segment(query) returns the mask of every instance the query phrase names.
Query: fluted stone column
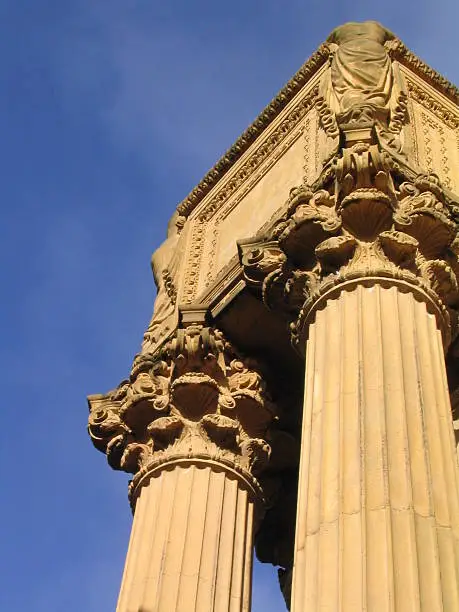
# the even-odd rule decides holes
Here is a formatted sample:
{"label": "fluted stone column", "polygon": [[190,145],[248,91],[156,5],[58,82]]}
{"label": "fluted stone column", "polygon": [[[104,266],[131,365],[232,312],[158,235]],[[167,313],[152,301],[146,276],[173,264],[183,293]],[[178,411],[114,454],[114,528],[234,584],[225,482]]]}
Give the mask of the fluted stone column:
{"label": "fluted stone column", "polygon": [[424,611],[459,610],[459,510],[458,479],[450,405],[444,363],[442,338],[434,315],[428,312],[429,298],[424,302],[410,292],[402,293],[397,285],[387,288],[377,284],[370,287],[359,285],[328,300],[310,325],[306,353],[306,376],[292,605],[293,612],[371,610]]}
{"label": "fluted stone column", "polygon": [[285,260],[296,273],[284,272],[285,300],[296,279],[303,277],[296,305],[290,300],[293,340],[305,357],[305,388],[291,607],[292,612],[453,612],[459,609],[459,478],[444,355],[457,332],[459,253],[457,203],[436,175],[421,170],[400,137],[402,125],[409,121],[402,81],[397,85],[390,55],[392,34],[373,22],[339,26],[328,39],[335,45],[329,79],[322,82],[323,103],[339,137],[333,157],[316,184],[323,189],[299,188],[282,226],[273,235]]}
{"label": "fluted stone column", "polygon": [[89,432],[96,447],[105,452],[111,466],[135,474],[128,488],[134,519],[117,612],[250,612],[254,530],[263,513],[265,495],[258,477],[269,462],[271,449],[265,438],[275,410],[255,361],[240,357],[219,331],[198,325],[191,325],[185,329],[179,329],[174,339],[158,353],[141,355],[135,360],[130,379],[108,394],[90,397]]}
{"label": "fluted stone column", "polygon": [[411,182],[400,177],[400,168],[373,140],[372,127],[343,131],[344,147],[322,178],[322,189],[303,185],[291,191],[284,214],[265,237],[239,245],[247,285],[260,293],[266,305],[289,318],[293,344],[305,358],[305,390],[292,588],[283,589],[293,612],[434,611],[452,612],[459,609],[459,492],[451,410],[444,355],[458,330],[458,303],[459,244],[455,206],[434,175],[420,175]]}
{"label": "fluted stone column", "polygon": [[117,612],[163,611],[191,612],[201,610],[220,612],[250,610],[254,507],[258,492],[238,474],[222,469],[219,465],[204,461],[199,464],[172,465],[150,475],[149,482],[142,487],[136,505],[134,520]]}

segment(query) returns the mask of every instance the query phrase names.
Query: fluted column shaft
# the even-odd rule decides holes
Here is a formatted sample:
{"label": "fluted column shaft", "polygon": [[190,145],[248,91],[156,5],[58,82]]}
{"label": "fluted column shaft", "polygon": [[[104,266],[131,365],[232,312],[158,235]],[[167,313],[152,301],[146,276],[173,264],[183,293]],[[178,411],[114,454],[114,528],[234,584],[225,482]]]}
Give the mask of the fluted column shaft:
{"label": "fluted column shaft", "polygon": [[246,612],[250,611],[252,557],[254,520],[260,520],[265,504],[265,493],[258,479],[270,462],[269,427],[274,418],[275,409],[257,362],[242,357],[218,329],[205,327],[199,322],[177,330],[176,335],[155,354],[141,354],[135,358],[129,381],[124,381],[114,390],[104,395],[93,395],[88,398],[90,409],[88,430],[95,447],[106,453],[110,466],[135,474],[129,486],[129,498],[135,510],[133,526],[117,612]]}
{"label": "fluted column shaft", "polygon": [[434,315],[411,292],[401,293],[398,288],[366,287],[360,285],[349,291],[343,291],[318,311],[310,327],[306,350],[306,377],[292,599],[292,612],[358,612],[363,611],[430,612],[459,610],[459,515],[458,476],[442,340]]}
{"label": "fluted column shaft", "polygon": [[117,612],[246,612],[250,610],[254,507],[253,495],[238,476],[211,466],[191,464],[157,471],[141,490],[136,509]]}

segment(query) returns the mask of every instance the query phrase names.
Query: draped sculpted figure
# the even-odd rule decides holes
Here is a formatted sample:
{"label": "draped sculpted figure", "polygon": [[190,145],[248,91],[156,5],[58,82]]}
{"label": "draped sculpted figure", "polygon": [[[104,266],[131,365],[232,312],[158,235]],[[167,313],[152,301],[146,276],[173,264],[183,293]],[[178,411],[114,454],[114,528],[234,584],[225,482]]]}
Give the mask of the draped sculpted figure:
{"label": "draped sculpted figure", "polygon": [[180,231],[183,225],[177,211],[171,219],[168,226],[167,238],[153,254],[151,260],[151,266],[157,290],[157,296],[155,301],[153,315],[147,330],[144,335],[142,346],[142,351],[147,352],[152,350],[176,327],[178,320],[176,304],[176,280],[180,267],[183,251]]}
{"label": "draped sculpted figure", "polygon": [[394,35],[373,20],[361,23],[351,22],[337,28],[332,32],[327,41],[334,52],[329,78],[324,81],[322,94],[340,124],[375,120],[386,123],[393,79],[391,61],[384,45],[386,41],[393,39]]}

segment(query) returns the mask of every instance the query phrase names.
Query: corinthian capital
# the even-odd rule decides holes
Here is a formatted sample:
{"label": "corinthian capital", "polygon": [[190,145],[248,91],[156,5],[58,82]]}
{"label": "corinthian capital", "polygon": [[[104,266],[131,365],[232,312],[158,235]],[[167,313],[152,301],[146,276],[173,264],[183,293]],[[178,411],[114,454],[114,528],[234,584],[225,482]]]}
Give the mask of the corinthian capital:
{"label": "corinthian capital", "polygon": [[459,268],[458,208],[434,174],[405,175],[391,155],[372,142],[371,136],[364,131],[350,135],[341,151],[324,172],[314,188],[304,185],[292,190],[281,217],[264,236],[239,243],[240,258],[248,287],[259,294],[268,307],[278,311],[290,322],[293,341],[300,345],[309,321],[317,308],[323,306],[329,297],[358,283],[396,284],[405,291],[415,291],[437,317],[446,347],[457,333],[457,308],[459,304],[458,278]]}
{"label": "corinthian capital", "polygon": [[247,480],[256,488],[258,475],[267,467],[270,458],[269,427],[276,417],[274,405],[268,392],[258,363],[240,355],[219,330],[199,325],[192,325],[184,329],[180,329],[164,348],[156,354],[141,354],[134,361],[129,381],[124,381],[117,389],[106,394],[89,396],[89,433],[96,447],[106,454],[111,467],[135,474],[130,486],[130,493],[134,501],[143,479],[150,472],[172,463],[212,462],[231,470]]}

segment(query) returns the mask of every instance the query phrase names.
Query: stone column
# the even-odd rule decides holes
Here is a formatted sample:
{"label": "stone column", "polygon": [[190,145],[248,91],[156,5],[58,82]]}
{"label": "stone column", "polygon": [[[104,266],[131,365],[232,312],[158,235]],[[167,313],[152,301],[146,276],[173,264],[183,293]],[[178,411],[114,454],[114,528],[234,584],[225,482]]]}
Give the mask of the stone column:
{"label": "stone column", "polygon": [[184,459],[183,464],[165,466],[148,475],[149,483],[142,486],[136,505],[132,532],[117,610],[121,612],[154,611],[180,611],[211,610],[217,612],[250,611],[254,507],[259,494],[253,487],[253,483],[244,480],[241,474],[225,470],[221,465],[207,461],[188,463]]}
{"label": "stone column", "polygon": [[275,412],[255,362],[241,358],[218,331],[197,325],[178,330],[176,337],[158,354],[143,354],[135,360],[130,380],[107,395],[90,397],[89,431],[95,445],[106,453],[111,466],[134,474],[129,490],[134,519],[117,612],[248,612],[250,608],[254,529],[263,512],[264,494],[258,477],[269,461],[271,449],[266,440],[267,430]]}
{"label": "stone column", "polygon": [[260,293],[266,305],[289,318],[293,343],[305,358],[305,390],[291,605],[292,612],[357,612],[364,611],[423,612],[459,610],[459,494],[451,409],[444,356],[458,329],[458,303],[459,244],[456,221],[457,208],[434,175],[420,175],[412,180],[403,180],[401,168],[374,141],[374,127],[354,127],[342,133],[345,146],[318,182],[320,189],[304,185],[292,190],[283,215],[264,238],[239,244],[247,285]]}
{"label": "stone column", "polygon": [[443,342],[434,312],[437,308],[426,294],[406,292],[407,287],[359,284],[324,301],[324,307],[316,312],[314,322],[310,325],[306,353],[306,378],[292,604],[293,612],[382,610],[413,611],[459,610],[459,524],[458,481],[451,413],[443,353]]}

